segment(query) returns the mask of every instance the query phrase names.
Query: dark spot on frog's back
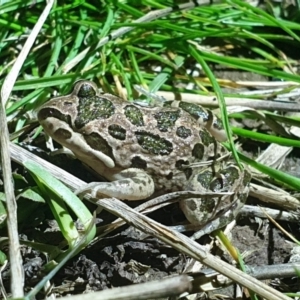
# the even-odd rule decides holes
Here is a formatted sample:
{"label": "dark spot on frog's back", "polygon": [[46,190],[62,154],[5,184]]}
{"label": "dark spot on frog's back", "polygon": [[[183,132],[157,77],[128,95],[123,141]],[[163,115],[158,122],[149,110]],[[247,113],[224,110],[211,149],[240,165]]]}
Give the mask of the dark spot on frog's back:
{"label": "dark spot on frog's back", "polygon": [[181,127],[178,127],[176,131],[176,135],[181,138],[185,139],[190,136],[191,136],[192,133],[190,129],[183,126],[179,126]]}
{"label": "dark spot on frog's back", "polygon": [[174,111],[165,111],[159,112],[153,115],[154,117],[157,121],[157,127],[161,132],[165,132],[174,127],[175,123],[179,117],[180,115],[180,111],[178,110]]}
{"label": "dark spot on frog's back", "polygon": [[159,155],[169,155],[173,150],[173,146],[171,142],[157,135],[150,133],[146,131],[136,131],[135,134],[139,145],[145,150],[152,154]]}
{"label": "dark spot on frog's back", "polygon": [[76,128],[80,129],[88,123],[94,120],[106,119],[112,116],[115,112],[115,107],[112,102],[107,99],[103,97],[97,96],[93,96],[91,97],[83,97],[79,98],[79,104],[77,107],[78,113],[74,123]]}
{"label": "dark spot on frog's back", "polygon": [[131,167],[134,168],[144,169],[144,171],[147,167],[147,162],[140,157],[138,156],[134,156],[131,161]]}
{"label": "dark spot on frog's back", "polygon": [[84,138],[88,145],[93,149],[101,152],[108,156],[114,160],[112,149],[109,145],[106,140],[102,138],[99,134],[95,133],[91,133],[90,135],[83,135]]}
{"label": "dark spot on frog's back", "polygon": [[122,126],[115,124],[113,124],[108,127],[108,133],[113,137],[116,139],[121,140],[125,140],[126,138],[126,131]]}
{"label": "dark spot on frog's back", "polygon": [[133,125],[138,126],[144,126],[143,114],[139,108],[133,105],[127,105],[124,109],[124,114],[126,117]]}
{"label": "dark spot on frog's back", "polygon": [[204,189],[208,190],[211,189],[211,182],[213,178],[213,173],[209,170],[207,170],[203,172],[199,174],[198,173],[197,180],[201,185]]}
{"label": "dark spot on frog's back", "polygon": [[195,145],[192,151],[192,155],[196,158],[200,160],[202,160],[204,155],[204,145],[200,143],[199,143],[195,144]]}

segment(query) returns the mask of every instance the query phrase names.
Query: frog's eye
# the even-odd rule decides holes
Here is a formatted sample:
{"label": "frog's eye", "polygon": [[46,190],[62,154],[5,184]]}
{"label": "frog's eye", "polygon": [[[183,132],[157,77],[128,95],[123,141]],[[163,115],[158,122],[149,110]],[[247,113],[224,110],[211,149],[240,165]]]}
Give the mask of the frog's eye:
{"label": "frog's eye", "polygon": [[80,88],[77,95],[79,96],[77,97],[91,97],[96,95],[96,92],[93,86],[88,83],[83,83]]}
{"label": "frog's eye", "polygon": [[82,80],[80,80],[75,83],[73,93],[71,94],[74,94],[81,98],[82,97],[92,97],[96,95],[98,90],[98,89],[95,83],[90,81]]}

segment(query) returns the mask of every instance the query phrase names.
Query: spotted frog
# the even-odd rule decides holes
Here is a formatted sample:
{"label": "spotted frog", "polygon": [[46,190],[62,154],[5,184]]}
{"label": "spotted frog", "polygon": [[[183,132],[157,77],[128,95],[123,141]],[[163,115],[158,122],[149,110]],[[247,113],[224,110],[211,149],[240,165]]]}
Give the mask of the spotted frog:
{"label": "spotted frog", "polygon": [[164,107],[147,107],[132,103],[113,95],[100,93],[94,82],[82,80],[75,83],[72,93],[68,95],[54,98],[44,104],[38,111],[38,118],[46,133],[59,143],[72,151],[75,156],[109,181],[91,184],[88,187],[106,196],[129,200],[139,200],[149,198],[157,189],[165,192],[185,190],[204,192],[229,192],[225,195],[216,197],[191,198],[180,201],[180,206],[186,217],[191,223],[199,225],[206,225],[206,234],[225,225],[234,218],[244,204],[248,194],[250,175],[246,169],[240,170],[230,158],[227,151],[220,142],[226,138],[219,119],[214,116],[211,112],[197,105],[180,101],[164,101]]}

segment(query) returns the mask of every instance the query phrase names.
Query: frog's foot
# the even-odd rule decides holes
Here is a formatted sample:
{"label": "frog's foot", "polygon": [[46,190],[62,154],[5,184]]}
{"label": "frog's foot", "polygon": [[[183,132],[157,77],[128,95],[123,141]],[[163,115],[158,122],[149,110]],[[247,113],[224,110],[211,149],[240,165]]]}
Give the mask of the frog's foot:
{"label": "frog's foot", "polygon": [[196,240],[202,237],[203,235],[212,233],[214,231],[222,228],[229,224],[231,221],[235,220],[243,205],[240,205],[240,206],[228,211],[222,215],[213,220],[210,221],[204,226],[199,230],[193,234],[192,239]]}
{"label": "frog's foot", "polygon": [[154,183],[151,177],[142,170],[133,168],[129,168],[118,173],[113,176],[114,181],[110,182],[94,182],[90,183],[79,189],[75,191],[76,194],[80,194],[90,192],[93,198],[99,198],[99,193],[103,196],[110,197],[115,197],[122,200],[141,200],[147,198],[153,194],[154,190]]}

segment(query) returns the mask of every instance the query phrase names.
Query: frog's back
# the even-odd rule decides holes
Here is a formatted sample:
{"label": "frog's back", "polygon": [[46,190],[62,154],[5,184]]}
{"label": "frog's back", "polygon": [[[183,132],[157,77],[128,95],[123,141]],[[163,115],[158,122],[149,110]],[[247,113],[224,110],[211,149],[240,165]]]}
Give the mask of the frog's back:
{"label": "frog's back", "polygon": [[[100,96],[105,100],[105,107],[110,107],[111,111],[109,116],[101,117],[94,109],[95,120],[90,120],[87,124],[80,128],[75,128],[80,132],[86,136],[93,136],[94,140],[98,140],[101,145],[101,151],[105,151],[106,155],[110,156],[118,168],[127,169],[131,167],[143,169],[153,177],[157,185],[163,186],[164,179],[172,181],[173,176],[191,163],[207,161],[219,153],[220,145],[210,134],[207,130],[200,125],[191,115],[180,108],[144,107],[130,103],[111,95],[105,94]],[[102,112],[105,111],[101,105],[97,109]],[[80,112],[76,119],[80,120]]]}
{"label": "frog's back", "polygon": [[[178,107],[146,107],[133,104],[113,95],[96,93],[88,86],[81,85],[79,91],[75,90],[70,95],[53,99],[45,104],[46,108],[41,109],[39,115],[40,122],[52,116],[58,118],[61,123],[66,122],[72,131],[80,134],[83,142],[89,147],[103,155],[105,159],[104,164],[108,165],[108,160],[111,172],[131,168],[137,168],[142,169],[152,176],[158,187],[173,186],[175,182],[179,186],[184,183],[178,183],[178,178],[173,180],[184,168],[192,163],[207,161],[219,153],[220,145],[202,125],[190,114]],[[84,156],[80,155],[80,159],[95,169],[95,159],[89,159],[88,155]],[[59,142],[72,150],[78,156],[79,151],[71,148],[63,136]],[[106,168],[102,174],[99,167],[96,171],[108,179]],[[55,136],[55,132],[49,135]]]}

